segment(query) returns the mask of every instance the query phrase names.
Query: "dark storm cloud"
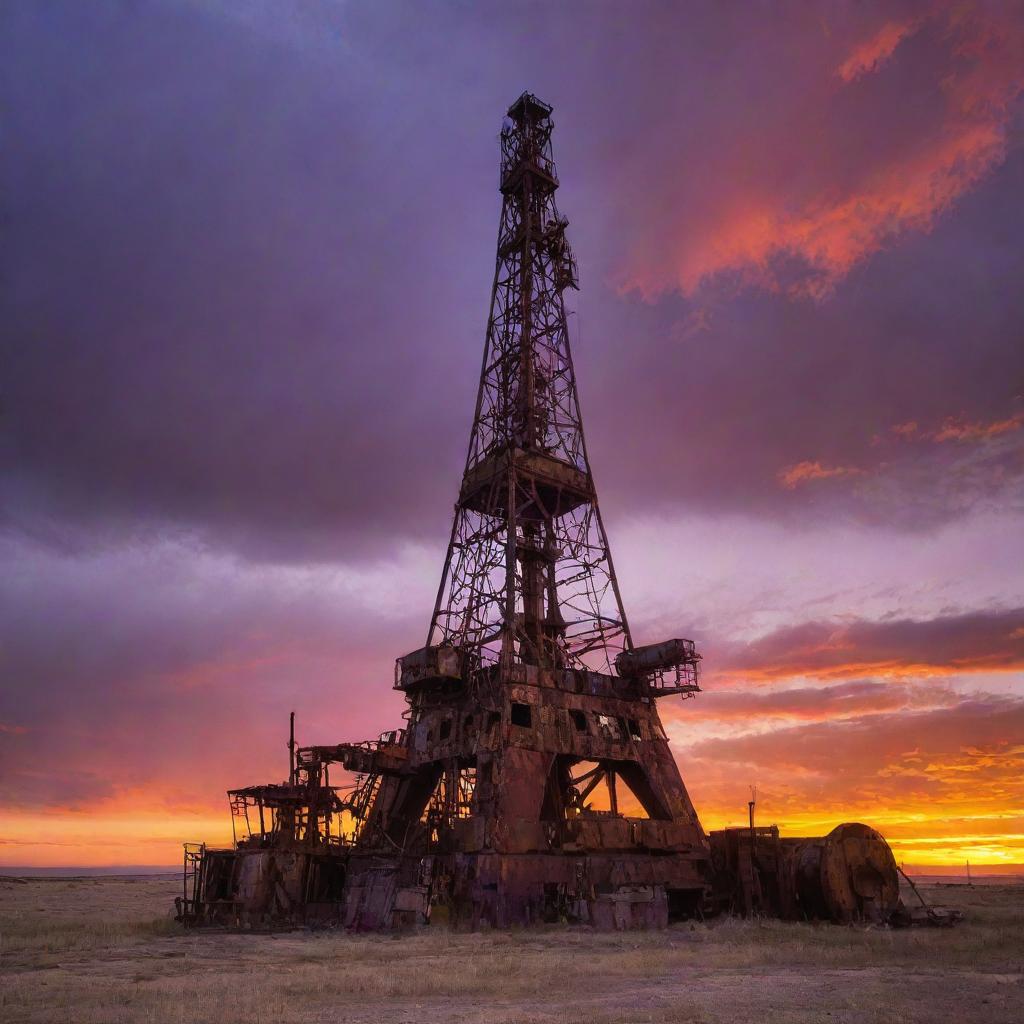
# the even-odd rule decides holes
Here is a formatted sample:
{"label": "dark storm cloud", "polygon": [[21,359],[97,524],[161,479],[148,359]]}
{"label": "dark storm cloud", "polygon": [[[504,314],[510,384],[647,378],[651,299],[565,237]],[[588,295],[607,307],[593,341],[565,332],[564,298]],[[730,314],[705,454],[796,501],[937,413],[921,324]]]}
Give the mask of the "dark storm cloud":
{"label": "dark storm cloud", "polygon": [[[613,515],[663,503],[776,516],[849,515],[916,528],[1018,493],[1021,432],[951,479],[945,455],[921,445],[886,453],[871,440],[910,418],[937,425],[950,415],[994,422],[1013,414],[1024,371],[1020,184],[1024,173],[1017,108],[1004,97],[1014,82],[965,79],[990,106],[998,85],[1007,153],[987,148],[941,211],[814,265],[831,290],[825,299],[789,294],[771,251],[773,280],[749,274],[750,239],[722,263],[724,214],[759,198],[802,211],[827,194],[856,195],[875,174],[899,172],[948,130],[951,43],[928,19],[879,65],[847,83],[836,72],[899,13],[922,18],[927,5],[834,11],[823,20],[709,5],[532,9],[546,27],[526,38],[527,9],[315,4],[284,17],[276,4],[6,4],[2,70],[7,122],[4,163],[2,523],[73,549],[159,531],[190,532],[258,558],[363,557],[395,533],[441,537],[458,477],[478,365],[497,215],[495,135],[503,106],[526,86],[555,102],[563,200],[583,269],[578,370],[598,476]],[[803,463],[856,469],[787,489],[779,475]],[[621,288],[649,276],[652,303]],[[679,278],[680,258],[709,274]]]}
{"label": "dark storm cloud", "polygon": [[[67,4],[8,8],[4,18],[6,104],[4,319],[5,512],[9,523],[45,536],[74,526],[119,535],[137,523],[194,528],[251,551],[313,548],[326,537],[359,539],[443,522],[454,486],[471,403],[477,338],[489,276],[486,258],[471,264],[460,250],[466,235],[450,231],[468,204],[447,204],[454,191],[435,147],[447,147],[472,167],[456,120],[429,124],[345,49],[248,32],[197,5]],[[479,301],[468,309],[460,300],[462,275],[473,281]],[[411,441],[418,437],[425,448],[410,459]],[[490,159],[478,175],[493,178]]]}

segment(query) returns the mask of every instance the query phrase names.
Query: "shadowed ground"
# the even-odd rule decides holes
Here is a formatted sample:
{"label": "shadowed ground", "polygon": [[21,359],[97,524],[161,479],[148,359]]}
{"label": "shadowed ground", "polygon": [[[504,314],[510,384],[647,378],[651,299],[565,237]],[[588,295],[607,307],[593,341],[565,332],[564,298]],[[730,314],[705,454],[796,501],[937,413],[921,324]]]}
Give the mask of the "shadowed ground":
{"label": "shadowed ground", "polygon": [[946,1021],[1018,1024],[1024,1017],[1024,885],[923,888],[928,899],[962,907],[968,919],[956,929],[899,931],[729,920],[673,927],[664,932],[601,934],[559,926],[511,933],[454,934],[438,929],[400,938],[300,931],[272,936],[184,932],[171,920],[168,908],[179,887],[176,878],[0,879],[0,1018],[7,1022],[79,1022],[83,1024],[198,1022],[205,1024],[318,1024],[329,1021],[450,1022],[601,1024],[647,1022],[890,1024]]}

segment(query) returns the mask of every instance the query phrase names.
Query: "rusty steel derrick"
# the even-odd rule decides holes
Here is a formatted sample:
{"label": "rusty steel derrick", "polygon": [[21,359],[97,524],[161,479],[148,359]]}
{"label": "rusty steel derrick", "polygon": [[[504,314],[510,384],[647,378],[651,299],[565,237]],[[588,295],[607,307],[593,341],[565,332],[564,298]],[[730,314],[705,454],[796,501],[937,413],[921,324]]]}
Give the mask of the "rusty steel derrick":
{"label": "rusty steel derrick", "polygon": [[495,269],[479,388],[465,467],[442,578],[428,636],[428,645],[449,645],[459,651],[467,679],[476,668],[499,662],[555,667],[590,667],[610,673],[615,654],[631,645],[629,629],[618,588],[587,455],[570,346],[564,291],[577,286],[576,265],[554,197],[559,184],[553,161],[551,107],[526,94],[511,107],[501,135],[501,209]]}
{"label": "rusty steel derrick", "polygon": [[[576,265],[555,199],[558,181],[552,154],[551,107],[526,93],[511,106],[501,134],[500,215],[495,268],[477,400],[455,518],[425,648],[398,660],[396,684],[408,700],[407,764],[383,781],[364,822],[352,859],[351,919],[373,926],[382,920],[380,892],[357,884],[366,854],[430,859],[436,879],[429,896],[459,922],[513,924],[564,916],[608,924],[615,920],[654,924],[668,918],[669,889],[679,907],[698,907],[707,887],[707,842],[670,753],[654,699],[663,693],[695,693],[699,657],[689,640],[634,651],[590,469],[571,353],[564,292],[577,286]],[[409,885],[398,866],[395,884],[399,892]]]}
{"label": "rusty steel derrick", "polygon": [[[232,851],[187,845],[179,917],[187,923],[259,926],[330,921],[353,928],[380,929],[443,921],[465,928],[569,920],[604,928],[652,927],[717,909],[780,915],[885,920],[898,902],[894,860],[882,837],[865,826],[845,824],[825,839],[782,841],[770,830],[751,829],[704,833],[676,764],[658,711],[658,699],[699,693],[700,656],[690,639],[635,646],[620,595],[587,454],[568,331],[564,292],[578,286],[576,265],[555,200],[558,179],[552,156],[552,108],[526,92],[509,108],[501,136],[501,217],[479,387],[462,481],[426,646],[397,660],[394,685],[407,699],[406,726],[370,741],[303,748],[289,741],[289,782],[230,792],[235,841]],[[332,764],[346,772],[346,785],[331,784]]]}

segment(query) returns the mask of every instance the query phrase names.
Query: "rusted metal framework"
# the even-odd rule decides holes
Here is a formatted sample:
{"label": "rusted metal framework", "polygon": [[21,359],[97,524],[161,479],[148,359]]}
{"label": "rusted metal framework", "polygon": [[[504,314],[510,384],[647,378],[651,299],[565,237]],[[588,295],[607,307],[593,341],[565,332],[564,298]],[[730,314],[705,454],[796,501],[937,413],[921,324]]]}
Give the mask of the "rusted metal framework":
{"label": "rusted metal framework", "polygon": [[510,108],[501,135],[500,216],[495,270],[479,388],[463,479],[442,578],[428,636],[428,645],[449,645],[460,653],[465,678],[478,667],[499,662],[506,668],[516,663],[550,667],[589,667],[610,673],[615,654],[631,645],[628,628],[588,461],[569,339],[564,292],[578,286],[575,260],[566,237],[568,221],[558,213],[555,198],[558,181],[553,159],[551,107],[526,93]]}
{"label": "rusted metal framework", "polygon": [[429,861],[429,899],[460,923],[512,924],[563,916],[602,924],[665,922],[670,909],[699,907],[707,889],[708,846],[662,731],[655,697],[696,692],[699,656],[689,640],[635,650],[620,595],[586,450],[563,294],[577,285],[576,266],[555,197],[559,183],[553,159],[551,107],[526,93],[510,107],[501,135],[500,215],[494,276],[479,388],[463,477],[426,647],[398,660],[396,683],[409,703],[408,757],[399,771],[384,771],[350,859],[349,921],[372,928],[393,920],[395,901],[410,903]]}
{"label": "rusted metal framework", "polygon": [[[468,451],[444,567],[425,647],[397,660],[395,686],[407,699],[407,726],[369,742],[298,748],[291,739],[289,782],[231,792],[233,822],[246,826],[232,851],[192,850],[186,853],[186,885],[178,913],[189,923],[258,923],[332,919],[354,928],[387,928],[443,919],[464,927],[569,920],[605,927],[649,927],[725,905],[750,912],[796,904],[755,898],[755,881],[791,863],[762,838],[760,860],[730,833],[704,834],[672,755],[656,703],[665,696],[692,697],[699,689],[700,656],[689,639],[635,647],[621,599],[586,450],[563,294],[578,284],[576,266],[555,201],[558,179],[553,159],[551,107],[526,92],[510,107],[501,135],[501,217],[482,368]],[[330,784],[330,765],[340,765],[350,781],[345,787]]]}

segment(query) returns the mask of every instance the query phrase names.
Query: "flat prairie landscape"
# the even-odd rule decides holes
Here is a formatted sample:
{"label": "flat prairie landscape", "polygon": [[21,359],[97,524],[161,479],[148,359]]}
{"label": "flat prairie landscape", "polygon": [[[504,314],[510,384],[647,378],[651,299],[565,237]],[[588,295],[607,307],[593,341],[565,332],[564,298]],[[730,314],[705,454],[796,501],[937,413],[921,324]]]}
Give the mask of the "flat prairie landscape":
{"label": "flat prairie landscape", "polygon": [[320,1024],[324,1022],[500,1022],[586,1024],[797,1022],[872,1024],[935,1022],[1018,1024],[1024,1020],[1024,885],[922,887],[929,901],[962,908],[967,919],[955,929],[892,930],[730,919],[679,925],[658,933],[598,933],[561,925],[508,933],[455,934],[438,928],[404,936],[349,935],[330,931],[251,934],[184,932],[171,918],[177,879],[162,877],[0,879],[0,1021],[15,1022],[262,1024]]}

